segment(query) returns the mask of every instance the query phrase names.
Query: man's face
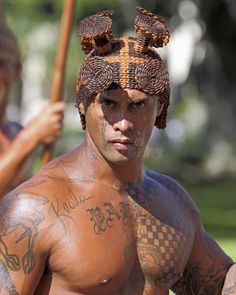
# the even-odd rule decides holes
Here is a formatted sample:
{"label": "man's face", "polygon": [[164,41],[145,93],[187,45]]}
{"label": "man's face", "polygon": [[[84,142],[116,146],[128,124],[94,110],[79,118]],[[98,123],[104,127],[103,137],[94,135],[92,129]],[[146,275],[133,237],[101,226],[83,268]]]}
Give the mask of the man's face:
{"label": "man's face", "polygon": [[16,64],[15,59],[9,55],[0,53],[0,116],[2,116],[5,111],[6,105],[7,96],[13,83],[18,76],[19,72],[19,65]]}
{"label": "man's face", "polygon": [[138,90],[122,89],[116,89],[114,90],[109,90],[97,95],[94,99],[88,106],[85,111],[86,123],[86,132],[87,138],[91,143],[96,152],[108,161],[112,163],[123,163],[128,161],[141,160],[142,162],[143,153],[151,134],[158,112],[159,105],[157,97],[152,97]]}

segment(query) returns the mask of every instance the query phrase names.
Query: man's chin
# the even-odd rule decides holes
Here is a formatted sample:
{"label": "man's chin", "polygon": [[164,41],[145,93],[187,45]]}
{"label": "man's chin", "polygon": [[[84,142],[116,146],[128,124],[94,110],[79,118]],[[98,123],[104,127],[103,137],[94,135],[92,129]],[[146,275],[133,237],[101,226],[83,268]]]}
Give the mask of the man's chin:
{"label": "man's chin", "polygon": [[137,154],[131,153],[127,152],[122,152],[116,153],[116,154],[106,158],[112,164],[124,164],[133,162],[137,160],[141,157],[138,157]]}

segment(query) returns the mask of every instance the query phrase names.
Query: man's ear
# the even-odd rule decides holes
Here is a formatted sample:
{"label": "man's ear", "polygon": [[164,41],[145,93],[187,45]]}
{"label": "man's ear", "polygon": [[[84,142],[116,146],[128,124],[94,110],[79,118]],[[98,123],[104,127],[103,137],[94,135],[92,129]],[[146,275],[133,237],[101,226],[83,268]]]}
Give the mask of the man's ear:
{"label": "man's ear", "polygon": [[161,115],[163,108],[165,104],[166,103],[162,100],[158,99],[157,110],[157,117],[159,117]]}
{"label": "man's ear", "polygon": [[85,115],[85,111],[84,104],[82,101],[79,105],[78,109],[79,109],[80,114]]}

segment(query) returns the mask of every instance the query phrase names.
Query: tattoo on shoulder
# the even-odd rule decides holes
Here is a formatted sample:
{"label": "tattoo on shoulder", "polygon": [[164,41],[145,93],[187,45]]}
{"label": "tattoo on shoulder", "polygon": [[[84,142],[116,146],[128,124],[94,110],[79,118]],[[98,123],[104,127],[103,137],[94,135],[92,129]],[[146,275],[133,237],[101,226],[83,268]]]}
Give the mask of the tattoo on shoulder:
{"label": "tattoo on shoulder", "polygon": [[[22,269],[26,274],[31,273],[35,266],[35,260],[34,249],[35,241],[38,235],[39,227],[45,217],[41,210],[40,212],[38,209],[48,203],[47,197],[39,196],[35,196],[32,198],[17,196],[17,202],[13,204],[8,204],[7,211],[1,214],[0,225],[0,253],[6,264],[8,268],[14,271]],[[15,240],[16,245],[21,243],[27,241],[26,251],[22,253],[22,257],[21,257],[15,253],[11,253],[7,241],[9,237]],[[27,203],[27,206],[24,205]]]}
{"label": "tattoo on shoulder", "polygon": [[[22,271],[26,274],[30,274],[34,270],[36,262],[35,253],[35,243],[39,233],[39,229],[41,224],[46,217],[40,208],[44,206],[48,203],[48,199],[43,196],[34,196],[18,195],[14,198],[15,202],[11,199],[5,202],[2,208],[4,212],[0,212],[0,290],[5,290],[12,295],[19,295],[15,289],[8,271]],[[9,242],[9,238],[14,242],[14,248]],[[18,244],[21,250],[18,249]]]}

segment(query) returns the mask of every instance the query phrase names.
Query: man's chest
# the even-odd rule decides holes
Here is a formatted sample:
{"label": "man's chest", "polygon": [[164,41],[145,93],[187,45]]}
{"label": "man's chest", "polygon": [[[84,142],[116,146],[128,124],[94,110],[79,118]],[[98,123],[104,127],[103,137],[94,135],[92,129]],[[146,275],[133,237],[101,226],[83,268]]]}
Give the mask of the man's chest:
{"label": "man's chest", "polygon": [[79,196],[73,193],[67,201],[57,207],[58,220],[65,229],[65,236],[58,244],[50,259],[50,268],[76,289],[83,294],[89,291],[107,288],[110,292],[120,289],[129,289],[136,290],[134,294],[143,289],[147,278],[159,286],[165,286],[169,288],[181,277],[191,250],[193,237],[191,224],[184,221],[184,217],[180,218],[181,212],[175,212],[162,203],[158,205],[154,202],[147,203],[135,200],[130,196],[121,197],[111,194],[107,197],[94,198],[94,194]]}

